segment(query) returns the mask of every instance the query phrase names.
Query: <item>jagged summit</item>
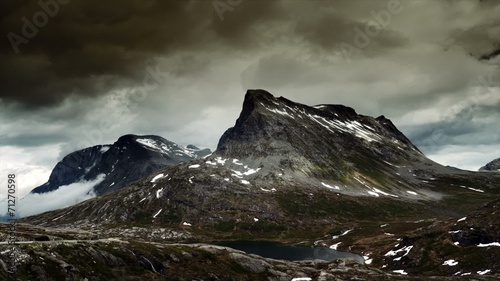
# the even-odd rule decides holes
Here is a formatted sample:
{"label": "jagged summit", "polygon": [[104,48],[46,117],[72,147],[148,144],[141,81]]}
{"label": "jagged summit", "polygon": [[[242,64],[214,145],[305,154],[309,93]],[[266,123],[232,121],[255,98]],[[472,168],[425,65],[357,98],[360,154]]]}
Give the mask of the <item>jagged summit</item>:
{"label": "jagged summit", "polygon": [[310,110],[316,109],[325,113],[338,114],[340,118],[354,118],[358,115],[354,109],[345,105],[335,104],[323,104],[312,106],[306,105],[292,101],[282,96],[278,97],[274,96],[266,90],[258,89],[256,90],[249,90],[246,92],[240,117],[249,115],[247,114],[254,110],[282,110],[282,108],[293,107]]}
{"label": "jagged summit", "polygon": [[265,90],[250,90],[246,93],[241,113],[234,126],[226,131],[221,138],[214,154],[222,157],[242,159],[246,162],[267,167],[271,170],[287,170],[297,176],[318,176],[337,179],[344,177],[353,171],[366,168],[367,164],[376,161],[384,161],[395,164],[411,161],[428,161],[421,153],[394,125],[391,121],[383,116],[376,118],[357,114],[355,110],[347,106],[326,104],[314,106],[309,106],[291,101],[282,97],[275,97]]}
{"label": "jagged summit", "polygon": [[273,95],[265,90],[258,89],[256,90],[248,90],[246,93],[243,104],[241,113],[236,123],[242,122],[251,115],[252,111],[268,111],[286,114],[283,110],[293,107],[305,110],[318,110],[326,114],[337,114],[339,118],[354,118],[358,115],[354,109],[347,106],[336,104],[324,104],[313,106],[314,107],[294,102],[282,96],[278,97],[273,96]]}

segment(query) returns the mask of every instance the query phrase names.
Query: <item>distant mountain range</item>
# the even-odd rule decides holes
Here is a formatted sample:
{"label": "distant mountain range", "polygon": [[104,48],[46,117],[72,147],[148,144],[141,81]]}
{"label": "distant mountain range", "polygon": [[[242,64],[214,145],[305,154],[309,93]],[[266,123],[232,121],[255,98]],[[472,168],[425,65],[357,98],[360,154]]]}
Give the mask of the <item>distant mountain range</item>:
{"label": "distant mountain range", "polygon": [[94,186],[94,191],[99,195],[120,189],[160,168],[182,162],[186,162],[196,158],[207,156],[211,153],[210,149],[200,149],[192,145],[184,147],[158,136],[150,135],[141,136],[135,135],[126,135],[121,137],[114,143],[110,145],[98,145],[80,150],[67,155],[56,165],[51,174],[47,183],[33,189],[31,193],[45,193],[56,190],[60,187],[83,181],[92,181],[102,175],[103,180]]}

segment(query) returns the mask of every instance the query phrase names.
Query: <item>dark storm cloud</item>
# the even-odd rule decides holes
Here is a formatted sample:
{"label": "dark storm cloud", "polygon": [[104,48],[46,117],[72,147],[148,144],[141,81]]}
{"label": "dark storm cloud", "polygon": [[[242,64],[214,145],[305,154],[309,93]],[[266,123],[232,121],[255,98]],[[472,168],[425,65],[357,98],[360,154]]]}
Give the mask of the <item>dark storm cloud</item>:
{"label": "dark storm cloud", "polygon": [[[106,94],[109,90],[135,86],[143,80],[144,69],[158,58],[187,53],[167,70],[175,75],[193,75],[193,69],[202,70],[210,65],[210,51],[258,49],[282,41],[304,40],[314,48],[330,49],[342,42],[353,44],[357,28],[364,29],[370,21],[374,20],[372,13],[386,8],[387,1],[364,1],[354,4],[350,1],[296,1],[291,2],[273,1],[246,1],[236,2],[218,1],[224,4],[237,3],[221,15],[214,6],[214,1],[157,0],[97,1],[44,0],[40,1],[3,1],[0,5],[1,19],[0,32],[5,36],[0,47],[0,100],[15,101],[31,107],[54,105],[71,96],[93,97]],[[371,55],[406,44],[402,35],[384,27],[378,35],[370,39],[370,47],[364,54]],[[189,52],[207,53],[205,58],[189,56]],[[356,12],[360,3],[363,7],[362,12]],[[354,14],[353,19],[341,13]]]}
{"label": "dark storm cloud", "polygon": [[[500,54],[500,21],[497,16],[495,19],[487,20],[484,22],[467,28],[463,28],[454,30],[450,38],[453,43],[461,46],[474,57],[483,60],[488,60],[494,58]],[[500,2],[486,2],[483,8],[487,8],[491,10],[498,10],[500,6]]]}
{"label": "dark storm cloud", "polygon": [[[204,40],[204,34],[199,31],[214,16],[209,4],[204,1],[192,6],[189,1],[113,1],[71,1],[66,4],[60,4],[58,13],[48,19],[47,24],[38,28],[37,32],[26,44],[22,43],[13,47],[9,42],[9,37],[5,37],[1,46],[0,69],[1,98],[16,101],[33,106],[54,104],[73,94],[87,96],[103,94],[108,90],[136,82],[140,79],[146,64],[157,56],[189,46],[195,46]],[[34,1],[3,1],[0,8],[3,13],[0,32],[6,36],[12,32],[19,36],[23,36],[23,17],[33,23],[33,15],[43,9]]]}
{"label": "dark storm cloud", "polygon": [[[144,69],[158,57],[164,57],[181,52],[198,51],[206,51],[217,46],[248,48],[260,45],[256,25],[263,24],[269,19],[277,18],[281,3],[277,1],[244,1],[237,7],[225,12],[223,20],[219,18],[212,1],[188,1],[180,0],[168,1],[152,0],[70,1],[66,4],[58,4],[58,12],[48,19],[47,24],[39,27],[33,38],[25,38],[22,28],[26,24],[21,19],[25,17],[31,24],[36,13],[44,10],[35,1],[4,1],[0,6],[3,15],[0,32],[5,35],[0,51],[0,82],[2,86],[0,98],[21,103],[33,107],[56,104],[71,95],[84,96],[94,96],[106,94],[108,90],[137,85],[143,79]],[[177,74],[192,74],[191,69],[199,62],[188,55],[179,62],[179,67],[172,66],[172,73]],[[201,69],[210,63],[203,59],[196,69]],[[19,38],[14,36],[21,36],[30,42],[19,43]],[[43,2],[58,3],[54,0],[43,0]]]}
{"label": "dark storm cloud", "polygon": [[[91,145],[113,142],[121,135],[128,133],[157,134],[182,144],[192,143],[215,148],[218,138],[237,119],[245,91],[249,88],[264,88],[276,95],[306,104],[339,103],[353,107],[360,113],[375,116],[384,114],[421,146],[432,136],[437,149],[449,143],[499,143],[491,136],[497,125],[486,115],[499,116],[482,103],[469,120],[468,113],[445,112],[447,108],[470,98],[478,85],[484,89],[498,87],[499,76],[498,63],[498,1],[455,1],[339,0],[331,1],[301,0],[287,1],[235,0],[199,1],[181,0],[109,0],[42,0],[46,3],[61,3],[58,10],[27,44],[19,43],[17,55],[7,37],[12,31],[22,37],[23,17],[32,22],[34,15],[42,10],[37,1],[20,0],[0,2],[0,31],[3,36],[0,47],[0,145],[28,148],[51,146],[54,157]],[[159,69],[166,76],[140,100],[133,98],[150,67]],[[358,50],[348,61],[341,50],[346,43]],[[400,3],[401,12],[387,13],[389,3]],[[490,73],[494,82],[483,85],[476,80]],[[213,4],[224,6],[222,15]],[[110,122],[108,126],[101,126],[103,120]],[[356,44],[367,38],[366,44]]]}
{"label": "dark storm cloud", "polygon": [[408,136],[415,144],[426,152],[436,151],[441,147],[447,145],[466,145],[473,143],[476,145],[483,145],[496,144],[500,139],[500,133],[497,128],[497,123],[500,118],[500,102],[495,104],[485,105],[470,105],[458,111],[453,115],[449,116],[442,121],[415,126],[408,128]]}
{"label": "dark storm cloud", "polygon": [[[459,30],[455,31],[454,38],[457,44],[461,45],[472,55],[481,60],[490,60],[495,58],[500,55],[500,20],[496,19],[496,20],[484,23],[485,24],[477,25],[465,30]],[[500,3],[496,3],[496,7],[500,7]],[[495,10],[495,7],[491,8]]]}
{"label": "dark storm cloud", "polygon": [[310,18],[303,18],[297,24],[295,30],[296,34],[302,36],[306,42],[311,43],[313,46],[329,52],[336,51],[343,51],[348,52],[351,47],[358,50],[366,48],[366,52],[358,52],[367,55],[374,56],[389,52],[394,48],[403,47],[407,42],[406,38],[401,34],[389,29],[390,18],[397,15],[392,14],[386,10],[383,10],[384,15],[388,15],[387,18],[377,17],[376,19],[371,12],[377,14],[376,10],[371,10],[366,7],[366,19],[349,18],[337,11],[319,10],[317,14]]}
{"label": "dark storm cloud", "polygon": [[[251,1],[245,0],[241,0],[237,6],[223,13],[222,18],[218,19],[212,20],[208,28],[205,32],[212,32],[224,43],[231,47],[246,49],[267,44],[262,40],[263,30],[271,28],[269,24],[276,23],[288,17],[283,8],[288,4],[281,1],[273,0],[263,1],[257,0]],[[219,1],[219,3],[228,3],[231,1]],[[259,29],[260,26],[265,29]],[[275,37],[268,39],[277,39]],[[211,1],[206,2],[215,3]]]}
{"label": "dark storm cloud", "polygon": [[491,52],[481,56],[480,57],[481,60],[489,60],[494,58],[500,55],[500,48],[498,49],[497,49]]}
{"label": "dark storm cloud", "polygon": [[205,57],[200,57],[193,54],[187,54],[180,56],[171,71],[172,74],[180,77],[184,77],[188,76],[195,77],[199,75],[203,72],[209,67],[210,63],[209,59]]}
{"label": "dark storm cloud", "polygon": [[294,84],[308,83],[310,81],[304,81],[311,69],[307,62],[300,61],[296,58],[275,54],[270,56],[262,58],[255,64],[249,67],[242,75],[243,83],[246,88],[253,88],[260,87],[268,89],[273,89],[281,87],[285,87]]}

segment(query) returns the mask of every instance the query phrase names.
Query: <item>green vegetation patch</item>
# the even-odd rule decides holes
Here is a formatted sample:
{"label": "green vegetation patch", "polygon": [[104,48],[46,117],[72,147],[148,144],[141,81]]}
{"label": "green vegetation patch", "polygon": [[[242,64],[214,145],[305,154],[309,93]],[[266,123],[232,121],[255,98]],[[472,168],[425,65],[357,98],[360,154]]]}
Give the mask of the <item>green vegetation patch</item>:
{"label": "green vegetation patch", "polygon": [[352,219],[368,220],[374,218],[400,217],[409,216],[415,214],[417,208],[407,202],[398,201],[389,199],[379,198],[369,200],[362,197],[356,197],[338,196],[332,192],[318,192],[312,196],[308,194],[299,192],[290,192],[286,193],[276,193],[276,199],[281,207],[288,216],[299,217],[309,217],[313,219],[324,218],[333,216],[340,221],[348,221]]}

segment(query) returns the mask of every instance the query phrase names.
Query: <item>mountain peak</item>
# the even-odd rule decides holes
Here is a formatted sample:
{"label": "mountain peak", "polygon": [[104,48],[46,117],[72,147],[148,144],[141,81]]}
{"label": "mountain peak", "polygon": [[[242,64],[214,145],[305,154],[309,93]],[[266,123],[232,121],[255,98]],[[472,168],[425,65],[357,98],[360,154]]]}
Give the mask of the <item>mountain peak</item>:
{"label": "mountain peak", "polygon": [[56,190],[61,186],[88,181],[93,181],[104,173],[105,179],[93,187],[97,194],[102,194],[119,189],[140,178],[160,168],[171,165],[192,160],[199,157],[204,157],[212,152],[208,149],[202,149],[192,146],[186,148],[159,136],[153,135],[142,135],[128,134],[122,136],[111,145],[98,145],[73,152],[63,158],[54,168],[47,183],[33,189],[31,193],[44,193]]}
{"label": "mountain peak", "polygon": [[120,137],[119,138],[119,139],[114,143],[118,145],[123,144],[123,145],[127,144],[129,145],[131,144],[135,145],[136,142],[141,143],[140,139],[148,139],[153,141],[157,141],[167,143],[174,143],[162,137],[155,135],[143,135],[127,134]]}
{"label": "mountain peak", "polygon": [[273,95],[265,90],[259,89],[254,90],[248,90],[245,96],[242,112],[240,117],[247,117],[253,110],[265,110],[263,111],[278,113],[285,116],[287,109],[291,110],[295,109],[300,111],[309,110],[313,111],[315,110],[319,111],[321,115],[334,115],[340,119],[355,119],[358,115],[356,111],[352,108],[344,105],[336,104],[322,104],[314,106],[309,106],[292,101],[282,96],[278,97],[273,96]]}
{"label": "mountain peak", "polygon": [[254,101],[269,101],[277,99],[272,95],[272,94],[265,90],[261,89],[248,89],[245,95],[244,104],[245,102]]}
{"label": "mountain peak", "polygon": [[265,90],[259,89],[252,90],[247,90],[244,100],[241,114],[240,115],[240,119],[245,119],[249,114],[255,110],[267,112],[265,111],[278,111],[282,110],[282,108],[298,106],[303,107],[304,105],[299,104],[283,97],[276,97],[270,93]]}
{"label": "mountain peak", "polygon": [[[214,154],[226,158],[236,158],[246,162],[269,167],[269,170],[286,170],[299,176],[319,176],[329,178],[340,178],[354,169],[360,169],[366,167],[366,162],[368,158],[378,159],[392,163],[402,163],[414,159],[426,161],[421,153],[394,125],[391,121],[383,116],[376,118],[357,114],[355,110],[347,106],[334,104],[323,104],[315,106],[310,106],[294,102],[282,97],[277,98],[265,90],[249,90],[246,94],[241,113],[234,126],[226,131],[221,138]],[[331,171],[325,175],[326,170]]]}
{"label": "mountain peak", "polygon": [[258,89],[256,90],[249,90],[246,92],[243,104],[242,111],[238,120],[236,121],[244,121],[255,109],[261,108],[265,105],[269,105],[275,103],[276,103],[276,98],[271,94],[264,90]]}

